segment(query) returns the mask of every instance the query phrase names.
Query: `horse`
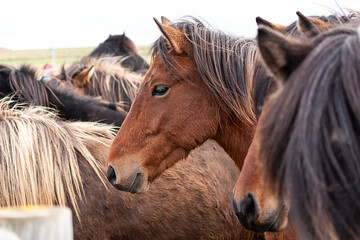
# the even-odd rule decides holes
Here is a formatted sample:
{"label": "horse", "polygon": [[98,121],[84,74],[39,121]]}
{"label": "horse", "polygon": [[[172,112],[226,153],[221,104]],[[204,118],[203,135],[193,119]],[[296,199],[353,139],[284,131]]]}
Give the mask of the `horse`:
{"label": "horse", "polygon": [[67,68],[63,67],[59,75],[51,81],[54,82],[59,82],[73,88],[79,95],[88,95],[101,98],[112,103],[120,104],[125,111],[128,111],[134,99],[139,86],[143,79],[143,75],[129,71],[129,70],[121,66],[120,62],[124,61],[124,57],[115,57],[104,56],[100,57],[85,57],[80,62],[72,64],[71,66]]}
{"label": "horse", "polygon": [[257,49],[255,41],[250,39],[234,37],[207,27],[197,19],[185,19],[173,24],[168,20],[162,17],[162,23],[155,20],[163,35],[155,43],[153,47],[153,61],[139,89],[138,93],[123,125],[112,144],[107,161],[109,167],[107,174],[108,179],[119,190],[141,193],[147,191],[151,182],[167,169],[188,155],[190,151],[200,145],[208,139],[214,139],[224,148],[240,169],[252,139],[256,122],[257,106],[262,102],[269,89],[270,81],[252,80],[271,78],[262,64],[257,64]]}
{"label": "horse", "polygon": [[260,17],[256,17],[256,22],[258,26],[266,26],[271,28],[286,35],[301,39],[311,38],[337,25],[355,21],[360,18],[360,12],[354,10],[348,9],[349,14],[339,13],[334,13],[330,15],[326,16],[306,16],[299,11],[296,12],[298,20],[286,26],[270,22]]}
{"label": "horse", "polygon": [[255,41],[251,39],[233,37],[207,27],[197,19],[189,20],[185,19],[173,24],[167,18],[162,18],[162,23],[155,20],[163,35],[155,43],[153,47],[153,62],[141,85],[137,96],[127,118],[112,146],[108,159],[109,167],[109,180],[120,190],[135,192],[145,192],[149,188],[149,184],[165,170],[187,155],[193,149],[207,139],[215,139],[234,160],[240,169],[252,139],[258,117],[265,98],[271,90],[273,83],[273,77],[258,59],[257,47]]}
{"label": "horse", "polygon": [[4,65],[0,65],[0,96],[3,97],[13,94],[13,99],[19,102],[35,105],[49,107],[56,110],[62,118],[70,120],[91,121],[99,121],[120,126],[126,117],[126,113],[122,110],[118,110],[117,105],[103,101],[99,99],[87,96],[79,96],[69,88],[65,88],[51,82],[46,82],[37,80],[35,69],[28,65],[23,65],[16,69],[15,67]]}
{"label": "horse", "polygon": [[106,156],[113,138],[114,129],[105,124],[86,122],[63,122],[52,112],[37,106],[26,107],[22,106],[14,107],[3,99],[0,103],[0,128],[4,134],[0,141],[2,152],[0,159],[0,206],[47,205],[67,205],[73,210],[74,239],[177,239],[181,238],[202,239],[262,239],[261,235],[242,229],[229,203],[232,195],[232,186],[239,172],[232,160],[216,142],[208,141],[191,153],[188,157],[187,161],[183,161],[166,173],[153,184],[157,187],[145,194],[135,196],[115,189],[104,176]]}
{"label": "horse", "polygon": [[123,57],[123,61],[119,62],[121,66],[126,68],[133,72],[141,74],[145,74],[149,67],[148,63],[143,59],[139,56],[134,42],[123,33],[122,35],[109,35],[109,37],[89,54],[87,57],[96,58],[105,57],[103,56],[119,57],[119,56]]}
{"label": "horse", "polygon": [[264,182],[273,201],[273,209],[278,210],[282,202],[287,199],[291,204],[291,213],[298,235],[300,239],[359,239],[360,228],[355,223],[360,215],[357,200],[360,194],[360,190],[356,182],[359,177],[358,162],[360,155],[359,127],[360,112],[358,98],[360,73],[358,69],[359,61],[359,23],[348,23],[328,30],[307,42],[290,39],[265,27],[259,28],[258,37],[260,50],[266,63],[279,80],[283,81],[283,86],[266,104],[258,125],[258,143],[261,150],[258,155],[260,170],[263,174]]}
{"label": "horse", "polygon": [[[234,189],[234,208],[239,219],[243,226],[247,229],[259,232],[272,231],[281,231],[287,226],[288,220],[288,215],[290,204],[288,201],[282,200],[278,202],[278,198],[274,199],[271,189],[268,189],[263,178],[263,174],[258,168],[259,142],[256,131],[253,141],[250,146],[248,153],[244,161],[244,166]],[[287,29],[289,36],[301,39],[308,39],[312,37],[307,32],[315,32],[314,28],[319,34],[335,26],[344,23],[336,19],[341,19],[344,21],[355,21],[355,15],[341,16],[331,15],[327,17],[306,17],[301,12],[296,12],[299,18],[297,24],[291,24],[290,26],[280,28],[276,25],[269,22],[266,24],[258,24],[268,26],[274,30],[283,33],[282,30]],[[293,29],[289,30],[295,26],[298,26],[297,30]],[[302,33],[303,37],[298,36]],[[307,27],[298,27],[302,25]],[[328,23],[332,25],[324,25]]]}

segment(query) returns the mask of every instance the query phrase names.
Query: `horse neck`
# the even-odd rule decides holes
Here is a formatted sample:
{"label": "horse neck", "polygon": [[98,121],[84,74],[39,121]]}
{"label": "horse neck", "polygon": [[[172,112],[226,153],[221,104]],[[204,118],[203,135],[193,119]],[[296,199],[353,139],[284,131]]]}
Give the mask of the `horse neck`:
{"label": "horse neck", "polygon": [[214,139],[222,146],[227,153],[234,161],[237,166],[241,170],[245,158],[253,138],[255,130],[255,125],[250,126],[243,123],[234,123],[228,115],[222,114],[220,121],[220,125],[217,133]]}

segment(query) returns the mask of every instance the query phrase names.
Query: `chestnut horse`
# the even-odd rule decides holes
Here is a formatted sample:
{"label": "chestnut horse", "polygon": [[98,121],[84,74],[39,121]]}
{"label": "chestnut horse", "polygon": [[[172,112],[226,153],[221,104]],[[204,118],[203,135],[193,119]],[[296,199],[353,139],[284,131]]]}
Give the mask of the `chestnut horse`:
{"label": "chestnut horse", "polygon": [[240,169],[242,165],[253,136],[256,120],[256,112],[261,112],[255,106],[260,105],[268,91],[271,80],[253,82],[253,79],[264,79],[272,76],[264,76],[266,72],[261,65],[257,65],[257,48],[254,40],[233,37],[206,27],[196,19],[190,20],[183,20],[174,24],[162,17],[162,23],[155,20],[163,35],[155,43],[153,49],[153,62],[140,87],[138,93],[127,117],[112,145],[107,162],[109,167],[107,175],[110,182],[118,189],[138,193],[147,191],[150,183],[166,169],[171,167],[178,161],[187,156],[189,152],[209,139],[214,139],[224,148]]}
{"label": "chestnut horse", "polygon": [[[279,212],[290,198],[293,218],[300,239],[359,239],[360,228],[355,223],[360,215],[360,209],[357,204],[360,191],[356,182],[360,175],[357,167],[360,156],[359,125],[360,114],[358,97],[360,74],[358,70],[359,60],[359,23],[336,26],[307,43],[289,39],[267,28],[260,28],[258,37],[260,50],[265,61],[278,78],[284,81],[283,87],[265,106],[254,140],[254,149],[260,148],[259,158],[260,164],[259,172],[263,172],[264,178],[266,199],[271,199],[271,209],[275,212],[268,211],[268,215],[281,216]],[[237,193],[244,191],[239,184],[235,190],[235,198],[242,197]],[[274,224],[282,225],[280,220]]]}
{"label": "chestnut horse", "polygon": [[51,112],[39,107],[25,107],[10,108],[8,102],[0,101],[0,128],[3,135],[0,139],[1,154],[0,159],[0,206],[39,205],[68,205],[73,210],[74,234],[76,239],[178,239],[182,238],[201,239],[262,239],[260,235],[243,229],[237,219],[230,205],[233,184],[239,173],[234,163],[216,142],[208,141],[189,155],[188,160],[182,162],[159,178],[154,189],[145,194],[136,196],[116,190],[106,180],[104,175],[106,158],[113,136],[111,127],[97,123],[63,122]]}
{"label": "chestnut horse", "polygon": [[[244,165],[234,190],[234,206],[237,216],[244,227],[250,230],[261,232],[268,231],[280,231],[286,227],[288,220],[289,202],[273,196],[272,190],[267,188],[264,183],[263,174],[258,168],[258,156],[259,152],[258,141],[257,131],[244,161]],[[269,26],[276,31],[283,32],[283,29],[287,29],[288,34],[299,37],[299,34],[303,34],[307,38],[318,34],[331,28],[337,24],[341,24],[340,18],[343,22],[350,21],[354,21],[358,16],[354,13],[350,15],[339,18],[333,15],[326,17],[307,17],[299,12],[296,12],[299,18],[297,24],[291,24],[290,26],[281,28],[276,25],[269,22],[262,23],[266,20],[257,21],[259,25],[264,25]],[[259,122],[261,123],[263,116],[261,116]],[[296,26],[299,30],[292,29]],[[314,35],[309,35],[310,31]],[[314,34],[316,30],[317,34]]]}
{"label": "chestnut horse", "polygon": [[262,25],[269,27],[286,35],[291,36],[302,39],[311,38],[337,25],[342,24],[349,22],[356,21],[360,16],[360,12],[353,10],[347,9],[348,13],[347,15],[339,13],[335,13],[328,16],[306,16],[299,11],[295,12],[297,13],[299,19],[287,26],[284,26],[270,22],[260,17],[257,17],[256,20],[258,26]]}
{"label": "chestnut horse", "polygon": [[256,117],[259,116],[264,99],[273,84],[272,75],[268,73],[257,57],[257,47],[254,40],[234,37],[225,34],[219,31],[215,31],[207,27],[197,19],[180,21],[174,24],[164,17],[162,23],[156,22],[163,35],[155,43],[153,49],[153,62],[141,85],[133,106],[114,142],[108,158],[109,170],[108,178],[117,189],[133,192],[145,192],[148,188],[150,183],[165,170],[184,157],[193,149],[208,139],[215,139],[233,159],[240,169],[252,139],[256,122]]}

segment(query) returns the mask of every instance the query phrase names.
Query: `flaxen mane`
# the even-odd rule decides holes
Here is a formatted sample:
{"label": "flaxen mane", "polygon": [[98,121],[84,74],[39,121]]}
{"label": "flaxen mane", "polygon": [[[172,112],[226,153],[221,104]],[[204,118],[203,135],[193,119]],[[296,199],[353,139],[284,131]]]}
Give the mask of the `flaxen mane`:
{"label": "flaxen mane", "polygon": [[[252,80],[253,76],[253,65],[255,64],[257,52],[254,40],[230,36],[206,26],[201,22],[194,18],[189,19],[183,19],[173,24],[172,26],[185,34],[191,43],[193,52],[193,57],[200,75],[224,111],[227,112],[234,122],[241,122],[252,125],[256,121],[252,92],[253,84]],[[179,66],[169,57],[166,39],[161,37],[153,44],[153,57],[159,54],[165,65],[175,74],[177,74],[176,70]]]}
{"label": "flaxen mane", "polygon": [[121,103],[128,107],[130,106],[134,99],[139,86],[143,79],[142,75],[131,72],[119,64],[125,58],[117,57],[106,57],[96,58],[88,57],[83,59],[78,63],[74,63],[71,67],[62,69],[62,73],[58,76],[61,80],[67,80],[70,84],[75,75],[85,69],[93,66],[95,70],[88,83],[84,86],[85,94],[93,96],[100,96],[105,100],[115,103]]}
{"label": "flaxen mane", "polygon": [[347,24],[333,28],[312,40],[311,45],[313,49],[301,64],[290,76],[278,96],[271,104],[269,113],[262,128],[263,137],[261,147],[260,159],[264,162],[269,182],[275,183],[275,188],[279,187],[283,194],[290,193],[293,216],[297,224],[298,232],[303,239],[360,239],[360,226],[358,222],[360,215],[360,187],[359,183],[360,175],[360,46],[359,24],[353,25]]}
{"label": "flaxen mane", "polygon": [[16,106],[16,109],[9,107],[10,102],[7,98],[0,100],[0,127],[2,134],[0,141],[1,152],[0,159],[0,207],[32,205],[58,205],[65,206],[68,199],[78,215],[78,201],[83,201],[83,186],[79,170],[78,157],[84,157],[99,177],[99,181],[103,181],[103,176],[96,161],[87,146],[87,142],[94,141],[100,145],[104,144],[103,139],[113,139],[111,127],[97,123],[63,122],[54,114],[41,107],[28,107]]}

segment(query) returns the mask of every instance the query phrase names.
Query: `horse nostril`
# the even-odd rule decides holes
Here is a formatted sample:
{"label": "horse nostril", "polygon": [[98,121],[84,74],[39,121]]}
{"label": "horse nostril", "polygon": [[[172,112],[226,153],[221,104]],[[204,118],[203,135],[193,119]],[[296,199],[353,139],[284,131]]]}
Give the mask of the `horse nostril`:
{"label": "horse nostril", "polygon": [[107,171],[106,176],[110,183],[114,185],[118,184],[117,183],[117,179],[116,172],[113,166],[109,165],[109,167]]}
{"label": "horse nostril", "polygon": [[240,209],[241,213],[249,223],[251,222],[255,222],[259,216],[259,210],[258,205],[256,201],[256,198],[253,193],[248,193],[246,197],[240,202]]}

